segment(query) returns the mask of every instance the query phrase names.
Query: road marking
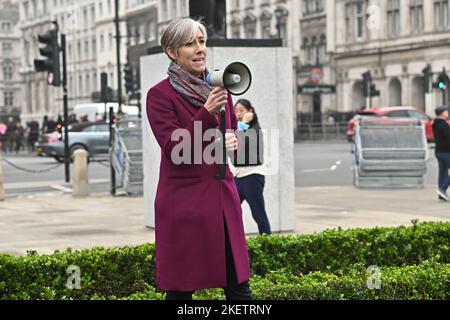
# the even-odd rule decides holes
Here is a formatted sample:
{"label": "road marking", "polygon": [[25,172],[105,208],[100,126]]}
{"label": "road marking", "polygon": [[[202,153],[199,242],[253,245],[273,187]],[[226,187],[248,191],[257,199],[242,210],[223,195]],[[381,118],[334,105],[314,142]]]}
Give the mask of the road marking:
{"label": "road marking", "polygon": [[[4,185],[5,189],[22,189],[40,187],[46,187],[50,185],[59,185],[61,184],[61,180],[54,180],[52,181],[45,181],[23,182],[5,183]],[[106,183],[110,181],[109,179],[90,179],[88,184],[97,184]]]}
{"label": "road marking", "polygon": [[74,191],[70,188],[65,187],[60,185],[50,185],[51,188],[61,191],[66,192],[72,193],[70,192]]}
{"label": "road marking", "polygon": [[305,173],[320,172],[335,171],[342,163],[339,159],[336,163],[329,168],[325,168],[311,169],[305,169],[301,171]]}

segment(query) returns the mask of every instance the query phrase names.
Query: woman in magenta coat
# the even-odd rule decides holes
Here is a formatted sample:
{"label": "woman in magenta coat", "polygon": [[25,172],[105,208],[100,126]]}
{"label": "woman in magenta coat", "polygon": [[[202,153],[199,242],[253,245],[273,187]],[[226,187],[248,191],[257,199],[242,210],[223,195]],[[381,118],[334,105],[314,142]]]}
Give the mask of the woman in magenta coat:
{"label": "woman in magenta coat", "polygon": [[[207,73],[206,64],[206,30],[202,23],[188,18],[173,20],[165,30],[161,39],[161,45],[171,61],[168,71],[169,76],[150,89],[147,94],[147,117],[154,135],[161,148],[161,157],[159,181],[155,201],[156,282],[159,287],[167,292],[166,299],[192,299],[193,291],[209,288],[224,288],[227,299],[253,299],[249,286],[250,268],[239,198],[232,174],[228,167],[223,181],[216,178],[220,165],[203,156],[206,150],[211,150],[210,139],[206,142],[202,140],[204,133],[212,130],[216,132],[219,125],[218,113],[222,105],[226,105],[226,128],[234,131],[238,125],[231,98],[223,88],[211,88],[204,80]],[[237,140],[234,133],[226,133],[225,144],[228,152],[237,151]],[[188,148],[181,148],[187,144]]]}

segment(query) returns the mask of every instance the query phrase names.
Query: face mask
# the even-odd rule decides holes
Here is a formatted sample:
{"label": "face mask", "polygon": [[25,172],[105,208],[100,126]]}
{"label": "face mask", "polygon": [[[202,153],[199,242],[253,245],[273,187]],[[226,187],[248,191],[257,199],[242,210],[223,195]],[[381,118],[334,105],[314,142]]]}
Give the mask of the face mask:
{"label": "face mask", "polygon": [[238,121],[238,130],[242,131],[246,131],[249,127],[249,125],[241,121]]}

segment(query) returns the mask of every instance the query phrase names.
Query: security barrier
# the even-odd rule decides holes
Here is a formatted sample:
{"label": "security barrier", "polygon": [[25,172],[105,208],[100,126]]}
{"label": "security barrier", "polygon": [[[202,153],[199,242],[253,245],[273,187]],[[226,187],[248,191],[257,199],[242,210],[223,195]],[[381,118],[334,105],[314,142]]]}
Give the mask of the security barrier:
{"label": "security barrier", "polygon": [[113,146],[111,152],[111,161],[116,174],[116,182],[120,184],[127,194],[132,195],[143,195],[143,161],[142,138],[142,131],[140,125],[140,121],[124,121],[122,122],[117,122],[114,126],[114,135]]}
{"label": "security barrier", "polygon": [[424,176],[427,169],[426,164],[428,156],[427,142],[424,128],[421,122],[417,120],[407,119],[400,119],[373,118],[367,117],[360,120],[356,127],[355,136],[353,169],[354,173],[354,185],[359,188],[424,188]]}

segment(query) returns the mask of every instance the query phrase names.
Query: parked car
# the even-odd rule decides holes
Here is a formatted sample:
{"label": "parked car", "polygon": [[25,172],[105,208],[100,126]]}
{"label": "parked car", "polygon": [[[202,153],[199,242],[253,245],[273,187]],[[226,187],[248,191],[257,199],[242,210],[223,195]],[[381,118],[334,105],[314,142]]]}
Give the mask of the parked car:
{"label": "parked car", "polygon": [[[76,124],[69,126],[69,130],[68,134],[69,140],[69,153],[73,158],[73,152],[78,149],[83,149],[87,151],[90,158],[100,155],[106,155],[109,151],[109,126],[107,122],[103,121],[96,122],[87,122]],[[54,132],[45,134],[40,137],[36,144],[36,151],[39,156],[52,157],[59,162],[64,162],[64,135],[55,130]]]}
{"label": "parked car", "polygon": [[355,133],[356,125],[361,117],[377,117],[400,118],[411,118],[420,120],[423,123],[425,130],[426,137],[429,143],[435,140],[434,139],[432,128],[433,119],[423,112],[413,107],[407,106],[400,106],[396,107],[372,108],[359,111],[357,113],[349,122],[347,128],[347,140],[352,143]]}

